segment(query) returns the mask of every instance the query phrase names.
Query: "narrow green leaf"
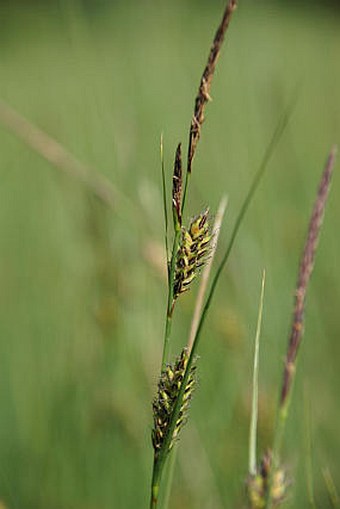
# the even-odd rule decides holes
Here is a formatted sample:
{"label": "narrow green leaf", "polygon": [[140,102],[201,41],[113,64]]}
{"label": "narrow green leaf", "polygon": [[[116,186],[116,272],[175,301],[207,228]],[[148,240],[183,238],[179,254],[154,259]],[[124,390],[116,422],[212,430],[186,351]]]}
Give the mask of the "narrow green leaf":
{"label": "narrow green leaf", "polygon": [[161,169],[162,181],[162,197],[163,201],[164,223],[164,231],[165,241],[166,257],[167,261],[168,277],[169,275],[169,257],[168,234],[168,215],[167,198],[166,183],[165,174],[164,151],[163,137],[163,133],[161,133],[160,144]]}
{"label": "narrow green leaf", "polygon": [[265,270],[263,270],[261,286],[261,290],[258,314],[257,324],[255,338],[254,356],[253,373],[252,402],[252,406],[249,441],[249,474],[255,477],[257,469],[257,461],[256,457],[257,445],[257,434],[258,412],[258,390],[259,368],[259,348],[261,328],[263,311],[265,280]]}

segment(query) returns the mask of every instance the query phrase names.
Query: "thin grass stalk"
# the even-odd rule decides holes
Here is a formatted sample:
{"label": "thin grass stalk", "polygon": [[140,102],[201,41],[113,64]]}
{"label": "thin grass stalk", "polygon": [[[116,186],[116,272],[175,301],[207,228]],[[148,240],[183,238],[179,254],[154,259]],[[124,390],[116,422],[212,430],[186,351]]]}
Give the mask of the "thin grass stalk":
{"label": "thin grass stalk", "polygon": [[164,337],[162,359],[161,370],[164,370],[168,361],[169,354],[170,338],[172,325],[173,313],[175,304],[174,297],[174,287],[173,283],[175,274],[176,264],[176,255],[179,243],[181,232],[179,229],[175,234],[174,238],[171,258],[169,272],[168,297],[167,302],[166,319]]}
{"label": "thin grass stalk", "polygon": [[216,290],[219,279],[229,257],[243,219],[246,213],[263,176],[268,163],[283,133],[288,121],[291,110],[288,110],[284,116],[279,122],[266,151],[258,170],[255,175],[236,220],[227,249],[213,279],[198,325],[193,344],[181,385],[168,428],[161,450],[158,456],[157,462],[154,462],[152,480],[152,495],[150,508],[153,509],[157,507],[157,501],[158,497],[160,480],[169,448],[180,410],[185,390],[194,361],[196,352],[198,347],[206,317]]}
{"label": "thin grass stalk", "polygon": [[185,206],[188,185],[192,169],[192,163],[196,152],[197,146],[200,136],[202,125],[204,121],[204,113],[206,105],[211,99],[210,92],[212,82],[216,66],[221,50],[222,46],[232,15],[236,8],[237,4],[237,0],[229,0],[225,10],[220,24],[216,32],[209,54],[205,68],[202,75],[197,95],[195,101],[194,111],[190,126],[187,159],[187,167],[182,204],[182,214]]}
{"label": "thin grass stalk", "polygon": [[310,278],[313,270],[316,252],[326,204],[336,157],[336,147],[333,147],[327,160],[321,179],[318,191],[309,224],[307,236],[300,264],[298,276],[292,325],[288,345],[283,376],[282,386],[275,431],[272,455],[273,458],[268,490],[266,496],[266,509],[272,508],[272,492],[271,487],[274,474],[279,465],[280,458],[286,424],[292,393],[293,385],[295,378],[297,358],[303,335],[305,301]]}
{"label": "thin grass stalk", "polygon": [[259,371],[259,349],[261,329],[263,311],[265,280],[265,271],[263,271],[261,283],[261,289],[259,306],[257,323],[255,336],[254,353],[253,372],[252,395],[252,406],[250,427],[249,434],[249,473],[252,477],[256,475],[257,465],[257,435],[258,413],[258,393]]}
{"label": "thin grass stalk", "polygon": [[78,160],[63,146],[52,137],[29,121],[2,100],[0,102],[0,122],[28,146],[55,167],[63,172],[75,180],[82,183],[102,202],[110,208],[116,210],[123,205],[127,210],[131,210],[133,206],[132,202],[125,196],[103,175]]}
{"label": "thin grass stalk", "polygon": [[[175,307],[174,290],[174,284],[176,268],[177,256],[181,234],[181,226],[182,226],[181,211],[182,177],[181,144],[178,144],[175,157],[173,176],[172,201],[174,236],[171,254],[170,261],[167,261],[168,275],[168,293],[165,326],[163,346],[161,370],[162,372],[165,368],[168,361],[170,340],[174,307]],[[166,216],[165,222],[167,223],[167,207],[164,199],[164,213]],[[164,175],[164,168],[162,168],[162,172]],[[164,187],[165,185],[165,177],[164,179]]]}
{"label": "thin grass stalk", "polygon": [[336,149],[334,146],[329,155],[320,183],[317,196],[310,221],[309,225],[307,238],[300,264],[295,300],[294,314],[291,332],[285,364],[280,405],[284,406],[289,395],[295,374],[294,367],[303,335],[304,314],[305,302],[308,286],[313,269],[316,252],[326,204],[329,192],[336,154]]}
{"label": "thin grass stalk", "polygon": [[304,396],[305,410],[305,446],[306,454],[305,452],[306,464],[306,476],[307,490],[310,507],[313,509],[317,509],[314,492],[313,472],[312,451],[312,439],[311,422],[311,418],[310,405],[307,399],[307,395],[306,390]]}

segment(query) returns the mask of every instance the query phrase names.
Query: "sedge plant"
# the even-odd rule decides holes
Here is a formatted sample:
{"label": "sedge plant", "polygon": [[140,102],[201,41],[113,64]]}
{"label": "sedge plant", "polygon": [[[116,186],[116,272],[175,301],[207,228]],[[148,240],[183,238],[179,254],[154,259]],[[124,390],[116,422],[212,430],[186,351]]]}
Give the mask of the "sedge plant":
{"label": "sedge plant", "polygon": [[163,149],[163,140],[161,144],[161,163],[163,196],[165,223],[165,246],[167,257],[167,278],[168,288],[161,367],[157,391],[153,404],[153,419],[152,442],[154,451],[150,503],[150,509],[156,509],[159,505],[159,496],[165,466],[187,418],[191,399],[195,388],[197,367],[197,351],[203,328],[215,291],[223,270],[228,260],[242,222],[274,150],[282,135],[292,111],[291,105],[279,121],[259,167],[253,179],[234,224],[226,250],[211,282],[204,304],[200,305],[198,314],[195,318],[195,325],[187,346],[183,348],[174,361],[169,361],[169,349],[175,308],[183,293],[189,290],[193,282],[209,259],[215,242],[210,225],[209,209],[205,209],[185,224],[185,207],[191,180],[194,158],[201,133],[206,105],[210,99],[211,83],[226,31],[236,7],[236,0],[229,0],[216,33],[200,83],[194,106],[194,112],[190,126],[185,176],[183,175],[182,144],[178,144],[175,155],[172,183],[171,203],[172,207],[173,226],[172,241],[169,240],[169,225],[167,191]]}

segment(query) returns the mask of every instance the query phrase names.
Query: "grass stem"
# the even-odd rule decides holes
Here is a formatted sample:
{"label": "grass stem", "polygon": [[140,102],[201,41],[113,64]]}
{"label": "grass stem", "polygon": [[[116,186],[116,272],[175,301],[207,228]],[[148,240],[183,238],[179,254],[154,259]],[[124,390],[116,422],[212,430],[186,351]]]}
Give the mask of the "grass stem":
{"label": "grass stem", "polygon": [[108,207],[116,211],[123,206],[127,210],[134,208],[133,203],[124,195],[103,175],[87,165],[81,162],[61,144],[41,129],[36,126],[7,104],[1,100],[0,103],[0,122],[19,139],[56,168],[64,173],[78,182],[82,182],[95,196]]}
{"label": "grass stem", "polygon": [[176,266],[176,255],[180,238],[181,232],[179,229],[175,234],[173,244],[169,273],[167,309],[166,312],[166,316],[164,338],[162,358],[162,370],[164,370],[168,361],[169,353],[169,348],[171,331],[173,314],[174,306],[174,278]]}

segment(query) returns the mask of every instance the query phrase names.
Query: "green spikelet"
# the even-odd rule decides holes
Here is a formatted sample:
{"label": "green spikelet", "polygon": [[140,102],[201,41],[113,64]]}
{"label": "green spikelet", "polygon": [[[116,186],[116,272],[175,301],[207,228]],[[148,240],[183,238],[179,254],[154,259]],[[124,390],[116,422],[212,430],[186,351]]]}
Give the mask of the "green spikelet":
{"label": "green spikelet", "polygon": [[[188,351],[185,347],[180,355],[172,365],[168,365],[161,375],[158,385],[158,392],[153,404],[154,427],[152,433],[152,441],[156,456],[160,451],[167,433],[171,417],[179,392],[188,361],[189,357]],[[185,423],[196,379],[195,374],[196,368],[194,365],[191,369],[187,384],[184,393],[179,415],[172,436],[169,447],[169,452],[178,437],[181,429]]]}
{"label": "green spikelet", "polygon": [[[270,471],[272,464],[272,456],[269,450],[263,457],[260,467],[255,475],[250,476],[247,481],[247,492],[249,503],[251,509],[263,509],[266,504],[267,492],[269,488],[269,483]],[[277,507],[286,500],[287,490],[289,484],[285,472],[281,467],[275,471],[272,481],[271,494],[273,507]]]}
{"label": "green spikelet", "polygon": [[208,219],[209,209],[192,220],[188,229],[182,226],[182,233],[180,245],[177,254],[176,266],[174,282],[174,301],[182,293],[189,289],[190,284],[197,275],[200,269],[204,264],[209,254],[210,250],[212,236],[211,235]]}

